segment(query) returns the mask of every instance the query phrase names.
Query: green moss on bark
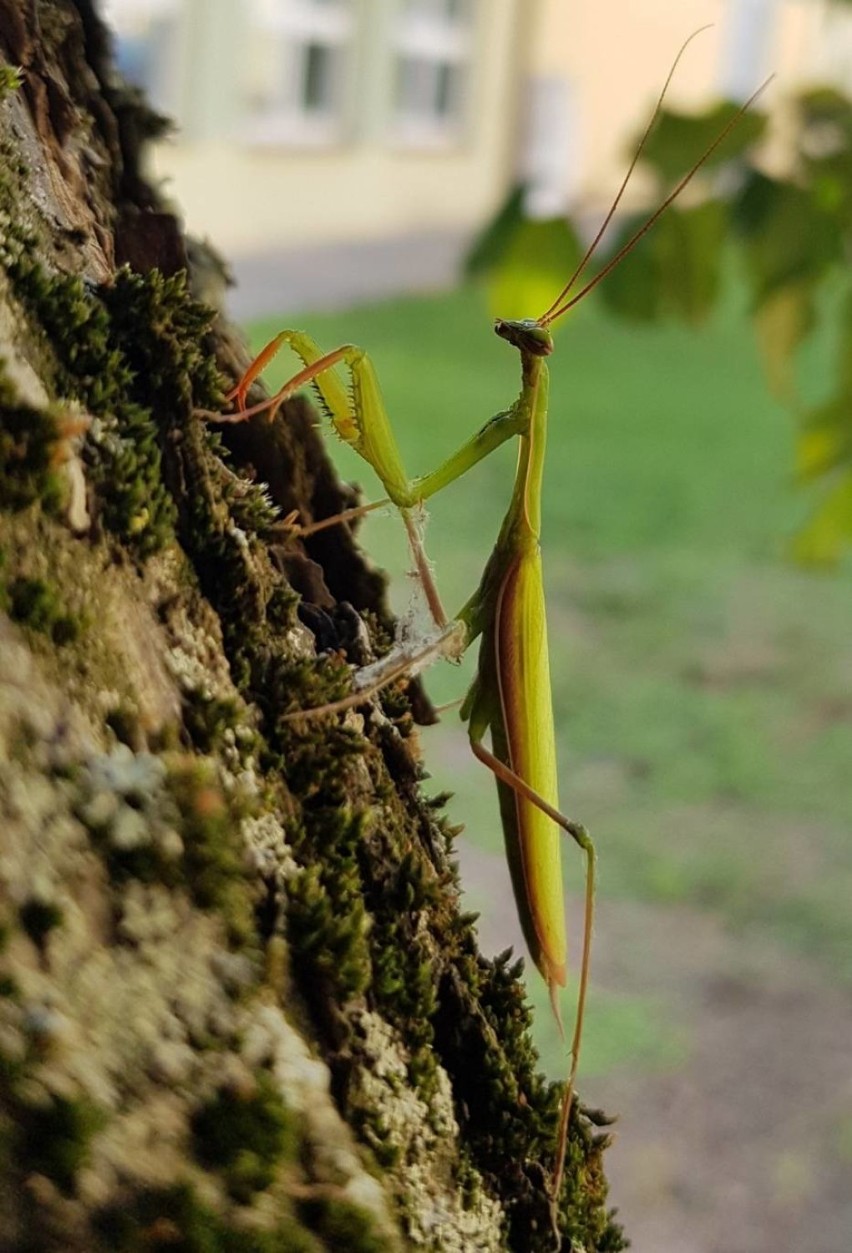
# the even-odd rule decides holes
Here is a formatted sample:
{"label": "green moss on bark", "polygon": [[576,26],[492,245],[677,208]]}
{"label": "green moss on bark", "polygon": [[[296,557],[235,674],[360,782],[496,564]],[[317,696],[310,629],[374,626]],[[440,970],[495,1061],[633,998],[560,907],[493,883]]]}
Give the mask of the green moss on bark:
{"label": "green moss on bark", "polygon": [[268,1074],[260,1073],[254,1086],[243,1092],[233,1085],[220,1088],[213,1099],[197,1111],[192,1120],[192,1129],[196,1154],[200,1161],[222,1172],[229,1193],[237,1201],[247,1203],[255,1193],[270,1186],[282,1162],[295,1158],[299,1145],[298,1124],[283,1102],[277,1086]]}
{"label": "green moss on bark", "polygon": [[[284,931],[291,947],[290,969],[332,1072],[335,1096],[395,1195],[402,1225],[414,1241],[423,1201],[409,1184],[414,1165],[457,1182],[471,1212],[487,1196],[500,1200],[508,1249],[552,1248],[546,1189],[558,1114],[559,1088],[543,1081],[529,1036],[529,1014],[516,964],[479,958],[471,919],[459,915],[449,829],[419,793],[419,772],[406,747],[412,718],[399,688],[359,713],[294,723],[283,715],[335,700],[347,691],[350,671],[340,656],[310,657],[295,615],[297,599],[270,547],[287,543],[272,528],[279,510],[311,504],[302,448],[309,426],[257,427],[250,449],[210,428],[193,411],[221,406],[209,312],[190,299],[184,277],[121,271],[102,287],[49,269],[42,243],[16,212],[13,166],[0,179],[0,255],[51,400],[43,409],[23,403],[10,384],[0,389],[0,488],[7,508],[41,514],[55,528],[66,491],[59,466],[68,431],[60,413],[64,402],[90,417],[80,453],[111,550],[143,567],[152,554],[180,548],[187,587],[172,589],[183,608],[201,593],[218,621],[230,672],[242,700],[191,689],[184,695],[183,754],[134,753],[76,774],[77,815],[89,830],[115,885],[163,885],[222,917],[231,944],[253,946]],[[112,1249],[257,1250],[348,1247],[367,1253],[394,1246],[362,1210],[336,1195],[314,1197],[267,1230],[249,1231],[187,1186],[140,1191],[100,1215],[103,1246]],[[289,1169],[299,1136],[272,1083],[261,1076],[253,1096],[222,1089],[196,1116],[189,1132],[202,1161],[221,1175],[233,1201],[247,1205]],[[226,775],[251,756],[261,795],[280,803],[295,865],[257,934],[239,826],[251,810]],[[40,1169],[68,1192],[99,1125],[86,1103],[51,1100],[40,1111],[18,1106],[20,1168]],[[575,1245],[612,1253],[622,1246],[619,1230],[606,1214],[601,1138],[574,1116],[561,1214]],[[6,585],[6,602],[20,622],[73,647],[74,614],[40,571],[17,568]],[[363,1071],[381,1070],[370,1035],[357,1024],[370,1014],[382,1018],[405,1073],[386,1081],[386,1107],[366,1099]],[[417,1127],[402,1126],[392,1102],[401,1087],[413,1087]],[[353,581],[345,596],[366,614],[377,609]],[[117,734],[134,747],[143,732],[123,716]],[[34,1127],[51,1136],[56,1155],[40,1158]],[[241,700],[258,713],[248,741]],[[289,483],[274,498],[254,480]],[[290,986],[273,986],[272,994],[299,1000]]]}
{"label": "green moss on bark", "polygon": [[61,441],[60,423],[55,413],[21,404],[12,383],[0,373],[0,496],[6,508],[12,511],[23,510],[39,500],[49,513],[55,514],[65,495],[56,463]]}

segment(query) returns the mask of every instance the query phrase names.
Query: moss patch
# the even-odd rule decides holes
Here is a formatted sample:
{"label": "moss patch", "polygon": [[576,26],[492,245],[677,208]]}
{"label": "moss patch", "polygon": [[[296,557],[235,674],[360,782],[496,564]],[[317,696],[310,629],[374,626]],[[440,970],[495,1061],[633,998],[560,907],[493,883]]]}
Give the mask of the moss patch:
{"label": "moss patch", "polygon": [[301,1208],[307,1225],[318,1232],[329,1249],[345,1250],[349,1253],[386,1253],[388,1246],[387,1238],[376,1231],[374,1220],[365,1210],[343,1199],[328,1197],[305,1202]]}
{"label": "moss patch", "polygon": [[15,92],[21,87],[23,80],[23,73],[21,67],[13,65],[3,64],[0,68],[0,102],[4,101],[9,95]]}
{"label": "moss patch", "polygon": [[261,1072],[252,1091],[242,1092],[233,1087],[223,1087],[209,1103],[196,1112],[192,1120],[192,1130],[196,1155],[200,1161],[221,1171],[230,1194],[237,1201],[247,1203],[256,1192],[266,1189],[272,1182],[280,1162],[292,1159],[297,1152],[299,1141],[297,1124],[283,1102],[273,1078]]}
{"label": "moss patch", "polygon": [[58,419],[52,412],[20,404],[13,386],[0,374],[0,496],[4,508],[13,511],[21,510],[40,500],[48,512],[55,513],[65,493],[57,468],[57,454],[61,445],[61,431]]}
{"label": "moss patch", "polygon": [[[103,524],[141,559],[173,539],[177,510],[163,471],[163,445],[170,432],[189,419],[194,405],[214,407],[221,401],[214,359],[202,346],[213,314],[189,298],[184,273],[166,279],[156,270],[143,277],[123,268],[109,284],[94,289],[77,276],[51,272],[39,258],[43,248],[35,231],[24,226],[16,208],[14,177],[7,166],[0,177],[0,257],[17,299],[27,314],[33,353],[40,356],[55,395],[80,405],[92,419],[83,449],[90,483],[97,489]],[[0,480],[13,479],[10,501],[19,507],[55,492],[53,465],[57,433],[55,420],[20,405],[8,391],[1,399]]]}
{"label": "moss patch", "polygon": [[35,945],[40,949],[44,948],[47,938],[52,930],[60,926],[63,920],[63,912],[61,908],[56,902],[44,900],[36,897],[32,897],[20,907],[19,915],[22,927]]}
{"label": "moss patch", "polygon": [[88,1098],[75,1099],[54,1095],[38,1101],[17,1100],[15,1109],[16,1125],[14,1159],[22,1178],[33,1173],[41,1173],[53,1180],[61,1191],[67,1194],[73,1193],[77,1173],[87,1160],[92,1138],[106,1123],[106,1114]]}
{"label": "moss patch", "polygon": [[16,622],[49,636],[53,643],[60,646],[71,643],[77,639],[82,629],[81,619],[65,609],[58,588],[47,581],[39,578],[17,577],[9,582],[5,589],[5,598],[9,616]]}
{"label": "moss patch", "polygon": [[113,881],[120,884],[132,879],[183,889],[201,909],[218,911],[226,923],[231,942],[236,945],[254,941],[254,931],[240,824],[249,811],[248,803],[237,791],[227,792],[222,785],[216,760],[173,753],[162,758],[148,753],[134,753],[121,744],[109,754],[94,759],[78,773],[75,812],[90,831],[107,864]]}
{"label": "moss patch", "polygon": [[200,908],[217,910],[226,920],[232,942],[246,942],[253,934],[246,879],[245,854],[240,833],[240,821],[248,812],[246,802],[237,796],[224,793],[211,762],[186,758],[177,760],[168,773],[167,789],[179,815],[179,828],[184,845],[183,868],[184,881],[193,899]]}
{"label": "moss patch", "polygon": [[327,1253],[327,1246],[319,1242],[295,1216],[280,1219],[271,1230],[260,1230],[238,1225],[203,1202],[189,1183],[183,1183],[170,1188],[147,1190],[134,1197],[126,1205],[103,1210],[96,1220],[99,1253]]}

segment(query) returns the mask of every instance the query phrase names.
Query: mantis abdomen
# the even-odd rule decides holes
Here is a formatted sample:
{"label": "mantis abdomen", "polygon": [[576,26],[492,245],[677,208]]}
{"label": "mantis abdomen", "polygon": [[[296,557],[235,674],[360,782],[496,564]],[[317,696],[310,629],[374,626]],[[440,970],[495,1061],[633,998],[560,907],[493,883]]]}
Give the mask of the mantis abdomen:
{"label": "mantis abdomen", "polygon": [[[494,644],[500,708],[492,723],[492,743],[495,755],[556,811],[559,807],[555,745],[541,557],[537,542],[515,560],[507,573],[498,599]],[[519,916],[529,952],[553,994],[556,986],[564,986],[566,978],[566,947],[565,916],[561,869],[561,831],[543,809],[498,779],[499,798],[507,854]]]}

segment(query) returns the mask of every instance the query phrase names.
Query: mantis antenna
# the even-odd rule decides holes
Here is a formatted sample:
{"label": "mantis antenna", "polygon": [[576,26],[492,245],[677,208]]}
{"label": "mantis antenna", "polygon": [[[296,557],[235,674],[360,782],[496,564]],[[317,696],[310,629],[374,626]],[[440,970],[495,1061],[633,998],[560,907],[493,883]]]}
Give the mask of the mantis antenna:
{"label": "mantis antenna", "polygon": [[[538,324],[546,328],[579,302],[601,282],[627,255],[655,224],[734,129],[774,78],[773,73],[758,87],[737,111],[690,169],[680,180],[646,221],[593,278],[584,285],[579,292],[568,298],[574,284],[582,272],[601,238],[626,187],[629,178],[661,108],[666,88],[660,98],[650,123],[644,134],[615,200],[593,242],[575,273],[547,312],[538,319]],[[675,67],[687,44],[684,44],[666,83],[667,88]]]}
{"label": "mantis antenna", "polygon": [[597,232],[570,278],[548,309],[538,321],[545,326],[552,317],[557,316],[554,311],[571,290],[593,256],[621,201],[648,139],[660,115],[665,98],[679,63],[691,42],[701,34],[712,28],[712,24],[708,24],[693,32],[686,40],[675,57],[653,111],[635,151],[615,197]]}

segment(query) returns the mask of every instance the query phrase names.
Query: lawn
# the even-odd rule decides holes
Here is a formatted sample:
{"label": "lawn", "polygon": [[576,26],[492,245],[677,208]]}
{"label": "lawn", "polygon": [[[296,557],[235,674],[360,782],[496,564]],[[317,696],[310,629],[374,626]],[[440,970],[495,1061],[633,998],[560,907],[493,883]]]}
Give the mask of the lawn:
{"label": "lawn", "polygon": [[[592,829],[599,849],[601,914],[623,902],[705,916],[739,937],[745,954],[753,940],[809,961],[830,981],[852,983],[852,845],[848,839],[852,806],[852,584],[848,571],[821,576],[797,569],[787,560],[787,546],[809,503],[792,485],[792,419],[767,396],[752,336],[735,291],[719,313],[700,330],[615,324],[591,299],[560,332],[551,367],[552,389],[543,535],[563,808]],[[354,340],[371,353],[410,473],[427,471],[518,392],[517,355],[493,335],[480,293],[465,288],[455,293],[294,320],[327,347]],[[483,936],[498,946],[507,912],[498,857],[502,841],[491,780],[466,752],[454,712],[442,729],[423,734],[432,788],[454,790],[452,814],[467,825],[460,853],[473,907],[483,910]],[[594,985],[583,1073],[602,1072],[624,1059],[657,1068],[688,1052],[690,1025],[656,980],[644,987],[638,950],[622,979]],[[427,543],[447,605],[459,605],[475,586],[508,498],[515,452],[507,447],[433,501]],[[390,516],[366,522],[362,541],[395,575],[397,609],[406,605],[405,552],[397,520]],[[530,975],[543,1049],[556,1073],[563,1069],[539,979]],[[379,489],[367,467],[332,439],[341,473],[375,496]],[[436,701],[450,700],[464,691],[464,674],[447,666],[429,678]],[[579,908],[582,861],[569,849],[564,860],[571,901]],[[818,342],[807,365],[805,385],[816,395],[827,345]],[[281,326],[274,319],[251,328],[258,345]],[[282,360],[268,375],[275,382],[293,368]]]}

